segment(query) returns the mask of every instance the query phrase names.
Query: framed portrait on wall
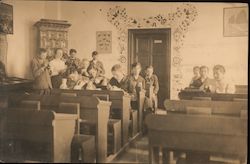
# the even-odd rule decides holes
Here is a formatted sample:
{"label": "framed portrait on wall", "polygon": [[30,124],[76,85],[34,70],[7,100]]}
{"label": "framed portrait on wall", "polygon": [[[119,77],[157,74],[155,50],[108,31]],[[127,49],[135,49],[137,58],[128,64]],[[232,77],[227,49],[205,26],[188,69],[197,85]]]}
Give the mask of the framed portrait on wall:
{"label": "framed portrait on wall", "polygon": [[248,36],[248,8],[246,7],[232,7],[228,8],[224,8],[224,18],[223,22],[224,24],[223,35],[226,37],[235,37],[244,36]]}
{"label": "framed portrait on wall", "polygon": [[112,53],[112,32],[110,31],[97,31],[96,34],[96,50],[100,53]]}
{"label": "framed portrait on wall", "polygon": [[13,34],[13,6],[8,4],[2,3],[0,1],[0,33],[9,34]]}

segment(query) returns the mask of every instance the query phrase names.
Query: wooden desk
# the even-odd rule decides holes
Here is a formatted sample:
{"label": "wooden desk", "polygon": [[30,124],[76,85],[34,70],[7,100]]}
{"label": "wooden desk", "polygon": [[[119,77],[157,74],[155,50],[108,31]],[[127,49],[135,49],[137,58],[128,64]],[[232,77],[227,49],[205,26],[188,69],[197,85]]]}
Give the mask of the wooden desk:
{"label": "wooden desk", "polygon": [[248,94],[246,93],[237,93],[233,94],[223,93],[207,93],[202,91],[194,90],[195,91],[189,90],[184,90],[180,91],[178,95],[181,100],[183,99],[184,100],[192,100],[194,96],[195,97],[211,97],[212,100],[217,101],[232,101],[236,98],[244,99],[248,99]]}
{"label": "wooden desk", "polygon": [[33,80],[26,79],[15,77],[9,77],[4,80],[6,81],[0,82],[0,91],[1,93],[10,92],[20,92],[31,91],[33,87],[32,88]]}
{"label": "wooden desk", "polygon": [[243,162],[247,156],[247,118],[224,116],[191,115],[181,114],[159,115],[150,114],[146,118],[146,123],[148,127],[149,147],[149,159],[150,163],[159,163],[159,156],[154,152],[155,147],[163,147],[167,152],[166,159],[165,163],[170,163],[169,152],[172,151],[193,152],[197,152],[206,153],[212,155],[221,155],[233,157],[233,156],[238,158]]}
{"label": "wooden desk", "polygon": [[74,135],[74,129],[75,125],[76,115],[68,114],[59,114],[52,111],[46,110],[38,111],[34,110],[16,109],[5,109],[1,111],[4,116],[4,125],[1,137],[3,144],[0,146],[3,148],[3,152],[1,158],[2,159],[7,162],[23,162],[27,160],[39,161],[48,162],[63,162],[67,163],[70,162],[70,156],[71,142]]}
{"label": "wooden desk", "polygon": [[58,112],[59,108],[59,103],[63,102],[68,103],[79,103],[80,105],[80,118],[89,122],[95,125],[96,129],[96,142],[97,158],[97,162],[105,162],[107,157],[107,129],[109,114],[110,107],[111,103],[106,101],[102,101],[97,98],[98,97],[88,96],[66,97],[62,96],[48,95],[23,95],[11,94],[13,95],[9,95],[9,106],[15,107],[19,106],[22,100],[35,100],[40,101],[41,105],[41,110],[52,110]]}
{"label": "wooden desk", "polygon": [[98,90],[67,90],[57,89],[53,89],[51,93],[53,95],[59,95],[62,93],[75,93],[78,95],[76,96],[81,96],[108,95],[109,97],[109,101],[111,101],[111,111],[115,112],[116,113],[120,113],[120,118],[114,118],[117,119],[121,119],[122,135],[122,145],[125,145],[128,141],[128,137],[129,119],[131,106],[130,105],[130,99],[131,101],[130,95],[122,91],[118,91]]}

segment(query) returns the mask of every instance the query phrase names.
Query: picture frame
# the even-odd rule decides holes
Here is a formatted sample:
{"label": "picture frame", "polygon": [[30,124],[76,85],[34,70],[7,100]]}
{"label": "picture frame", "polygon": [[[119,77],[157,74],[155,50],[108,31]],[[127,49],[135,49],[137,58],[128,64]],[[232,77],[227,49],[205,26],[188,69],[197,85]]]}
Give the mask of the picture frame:
{"label": "picture frame", "polygon": [[223,36],[226,37],[237,37],[248,36],[248,8],[247,6],[245,7],[236,7],[224,8],[223,13]]}
{"label": "picture frame", "polygon": [[96,50],[100,53],[112,53],[112,31],[97,31],[96,34]]}
{"label": "picture frame", "polygon": [[13,34],[13,6],[8,4],[2,3],[0,1],[0,12],[1,10],[0,15],[0,33],[9,34]]}

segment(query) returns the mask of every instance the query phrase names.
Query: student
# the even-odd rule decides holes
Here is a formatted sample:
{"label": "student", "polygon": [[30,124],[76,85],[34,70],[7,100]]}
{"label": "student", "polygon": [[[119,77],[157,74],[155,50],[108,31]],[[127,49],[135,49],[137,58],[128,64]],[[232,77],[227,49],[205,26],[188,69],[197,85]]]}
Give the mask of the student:
{"label": "student", "polygon": [[205,84],[208,89],[209,87],[210,92],[221,93],[235,93],[235,86],[229,82],[230,81],[225,78],[225,73],[226,71],[224,66],[220,65],[215,65],[213,68],[213,73],[214,79],[208,83]]}
{"label": "student", "polygon": [[70,49],[69,54],[69,56],[65,63],[67,66],[69,72],[69,69],[79,69],[80,61],[80,59],[76,57],[77,51],[74,49]]}
{"label": "student", "polygon": [[206,88],[204,88],[204,84],[210,81],[212,79],[208,78],[208,76],[209,70],[207,66],[201,66],[200,69],[200,77],[196,80],[192,83],[194,83],[196,88],[198,88],[202,90],[206,90]]}
{"label": "student", "polygon": [[82,76],[87,77],[89,77],[89,74],[87,70],[89,66],[89,61],[86,59],[82,59],[81,64],[79,71],[80,72]]}
{"label": "student", "polygon": [[111,70],[113,76],[110,80],[108,84],[108,89],[113,90],[117,90],[121,89],[125,91],[127,91],[128,85],[128,79],[124,74],[122,68],[123,67],[119,64],[117,64],[113,66]]}
{"label": "student", "polygon": [[68,89],[74,89],[75,86],[80,79],[81,78],[81,74],[80,76],[76,68],[75,67],[71,67],[68,72],[69,74],[67,78],[67,83]]}
{"label": "student", "polygon": [[34,83],[33,88],[38,91],[41,95],[44,94],[49,94],[52,87],[51,80],[49,73],[49,63],[46,58],[47,56],[47,52],[45,49],[41,48],[39,51],[39,54],[32,59],[31,66],[32,73],[34,77]]}
{"label": "student", "polygon": [[94,66],[87,68],[89,69],[88,72],[90,76],[89,75],[89,79],[93,84],[96,88],[101,88],[103,87],[105,82],[106,82],[106,80],[104,76],[100,76],[98,73],[98,69]]}
{"label": "student", "polygon": [[158,78],[154,73],[154,71],[153,66],[147,66],[145,72],[145,78],[146,88],[153,87],[152,99],[153,109],[156,110],[158,106],[158,100],[157,96],[159,89],[159,85]]}
{"label": "student", "polygon": [[2,62],[1,60],[0,62],[0,82],[5,80],[7,76],[6,73],[5,66]]}
{"label": "student", "polygon": [[56,49],[55,54],[55,59],[54,59],[49,63],[51,72],[51,77],[52,87],[55,88],[59,88],[62,83],[63,74],[66,70],[67,67],[66,66],[63,60],[62,61],[63,50],[61,48],[57,48],[59,49]]}
{"label": "student", "polygon": [[200,86],[199,87],[200,84],[198,80],[200,77],[200,67],[199,66],[195,66],[194,68],[193,66],[193,73],[194,75],[190,83],[189,87],[194,88],[199,88]]}
{"label": "student", "polygon": [[137,88],[140,88],[145,89],[145,81],[143,77],[141,75],[140,77],[141,68],[141,64],[137,62],[133,64],[132,65],[131,75],[128,78],[128,85],[127,90],[128,92],[131,96],[131,105],[133,109],[137,109],[138,108],[137,103],[138,99],[137,94]]}
{"label": "student", "polygon": [[102,62],[98,60],[99,56],[98,52],[97,51],[93,51],[95,52],[92,52],[92,58],[94,58],[90,61],[88,69],[93,67],[97,68],[97,75],[100,76],[104,76],[105,72],[104,67]]}

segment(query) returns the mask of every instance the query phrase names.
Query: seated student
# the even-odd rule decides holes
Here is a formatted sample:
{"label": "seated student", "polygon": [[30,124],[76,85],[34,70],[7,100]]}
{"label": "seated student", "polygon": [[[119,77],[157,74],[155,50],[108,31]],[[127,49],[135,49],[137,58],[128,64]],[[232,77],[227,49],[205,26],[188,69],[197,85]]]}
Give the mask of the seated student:
{"label": "seated student", "polygon": [[158,106],[158,100],[157,95],[159,90],[159,86],[158,77],[154,74],[153,73],[154,71],[153,66],[147,66],[145,72],[145,78],[146,88],[153,87],[152,103],[153,104],[152,106],[153,110],[156,110]]}
{"label": "seated student", "polygon": [[194,68],[193,66],[193,73],[194,75],[190,83],[189,87],[194,88],[199,88],[200,86],[199,87],[200,84],[198,80],[200,77],[200,67],[199,66],[195,66]]}
{"label": "seated student", "polygon": [[39,54],[37,55],[32,59],[31,66],[32,73],[34,77],[34,83],[33,88],[41,94],[49,94],[52,87],[51,80],[49,73],[49,63],[47,59],[46,60],[47,54],[47,53],[46,49],[41,48],[39,51]]}
{"label": "seated student", "polygon": [[49,64],[50,65],[51,75],[52,87],[55,88],[59,88],[62,83],[63,74],[66,70],[67,67],[66,66],[63,60],[61,59],[63,54],[63,50],[61,48],[57,48],[59,49],[56,49],[55,55],[55,59],[51,60]]}
{"label": "seated student", "polygon": [[80,72],[82,76],[87,77],[89,77],[89,73],[88,73],[87,69],[89,65],[89,61],[86,59],[82,59],[80,66],[79,71]]}
{"label": "seated student", "polygon": [[77,83],[81,78],[81,74],[80,76],[78,72],[74,67],[70,69],[68,73],[69,73],[69,74],[67,78],[67,83],[68,89],[74,89],[74,88]]}
{"label": "seated student", "polygon": [[235,93],[235,86],[229,82],[230,81],[225,78],[225,71],[226,73],[224,66],[220,65],[215,65],[213,68],[213,73],[214,79],[211,81],[206,83],[205,86],[206,87],[208,88],[210,92],[219,93]]}
{"label": "seated student", "polygon": [[0,82],[5,80],[7,76],[6,73],[5,66],[2,62],[1,60],[0,62]]}
{"label": "seated student", "polygon": [[192,83],[195,83],[195,87],[200,89],[203,90],[205,89],[203,84],[211,80],[208,76],[209,70],[207,66],[201,66],[200,69],[200,77]]}
{"label": "seated student", "polygon": [[88,69],[89,71],[89,68],[95,67],[97,70],[97,75],[100,76],[104,76],[105,72],[104,67],[102,62],[98,60],[99,55],[97,51],[93,51],[95,52],[92,52],[92,58],[94,58],[90,61]]}
{"label": "seated student", "polygon": [[66,60],[65,64],[66,64],[68,69],[72,69],[71,68],[75,69],[79,69],[80,61],[80,59],[76,57],[77,51],[74,49],[70,49],[68,58]]}
{"label": "seated student", "polygon": [[145,81],[143,77],[141,75],[140,77],[141,68],[141,64],[137,62],[133,64],[132,65],[131,75],[128,78],[128,84],[127,91],[131,96],[131,106],[133,109],[137,109],[138,108],[137,103],[138,98],[137,95],[137,88],[140,88],[145,89]]}
{"label": "seated student", "polygon": [[111,70],[113,76],[110,80],[108,84],[108,89],[113,90],[117,90],[121,89],[125,91],[127,91],[128,85],[127,87],[128,81],[127,75],[126,77],[123,72],[122,67],[120,64],[117,64],[113,66]]}
{"label": "seated student", "polygon": [[93,84],[96,88],[101,88],[101,89],[106,86],[107,86],[107,80],[104,76],[100,76],[98,73],[98,69],[94,66],[91,67],[90,66],[88,71],[89,75],[89,79]]}

